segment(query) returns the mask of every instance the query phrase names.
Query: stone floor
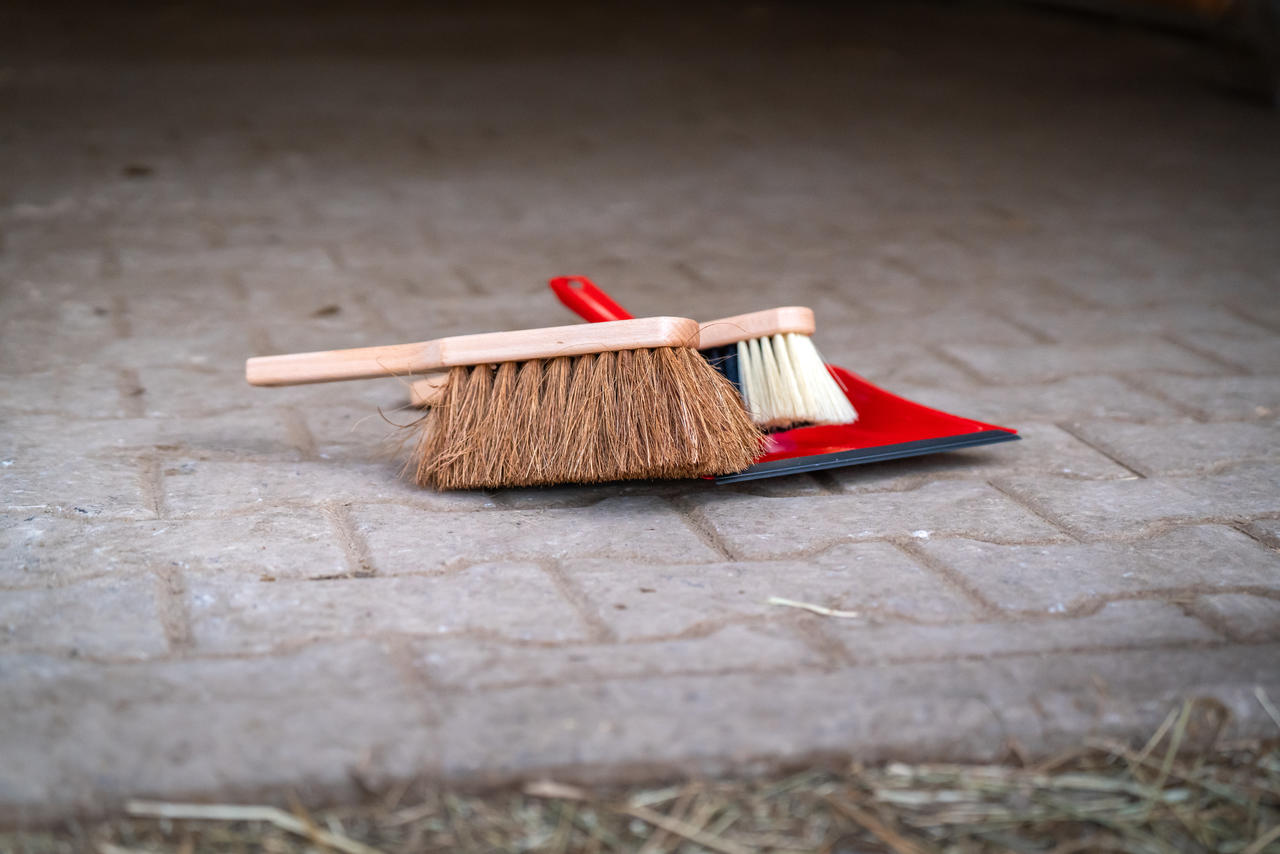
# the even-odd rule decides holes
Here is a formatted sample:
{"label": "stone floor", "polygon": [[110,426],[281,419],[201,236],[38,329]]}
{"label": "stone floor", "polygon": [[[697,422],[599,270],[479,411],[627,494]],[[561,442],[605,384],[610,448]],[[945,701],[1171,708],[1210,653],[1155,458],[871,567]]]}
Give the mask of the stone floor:
{"label": "stone floor", "polygon": [[[1150,731],[1181,696],[1214,696],[1233,712],[1232,734],[1276,732],[1259,697],[1280,700],[1280,118],[1241,95],[1236,60],[1206,43],[1031,7],[765,4],[612,14],[593,7],[485,7],[464,14],[329,6],[205,15],[189,4],[127,12],[10,10],[0,27],[0,413],[0,819],[23,822],[111,808],[130,796],[325,800],[419,775],[475,784],[542,774],[585,781],[748,771],[823,757],[931,759],[1048,753],[1091,733],[1130,737]],[[1022,443],[727,487],[691,481],[435,495],[402,483],[384,445],[406,395],[396,380],[275,390],[244,385],[245,356],[569,322],[544,281],[565,272],[589,273],[637,312],[714,317],[790,302],[815,306],[824,355],[900,395],[1023,431]],[[851,620],[766,604],[772,595],[860,613]]]}

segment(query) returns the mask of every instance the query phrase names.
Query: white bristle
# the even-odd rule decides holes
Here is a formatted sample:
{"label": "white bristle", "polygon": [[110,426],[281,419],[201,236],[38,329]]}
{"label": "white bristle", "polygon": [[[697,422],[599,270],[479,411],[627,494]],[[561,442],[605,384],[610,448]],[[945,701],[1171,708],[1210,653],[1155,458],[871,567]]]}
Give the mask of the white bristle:
{"label": "white bristle", "polygon": [[755,423],[763,426],[778,427],[801,423],[822,424],[841,424],[856,421],[857,413],[826,368],[810,337],[795,332],[737,343],[738,365],[743,399]]}

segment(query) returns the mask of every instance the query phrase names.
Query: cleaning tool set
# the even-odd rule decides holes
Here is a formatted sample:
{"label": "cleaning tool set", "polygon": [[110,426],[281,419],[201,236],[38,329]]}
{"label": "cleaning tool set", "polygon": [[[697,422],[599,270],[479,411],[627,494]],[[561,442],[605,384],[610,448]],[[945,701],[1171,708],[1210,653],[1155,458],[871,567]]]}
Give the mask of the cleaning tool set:
{"label": "cleaning tool set", "polygon": [[760,453],[763,441],[730,383],[693,350],[699,338],[697,322],[686,318],[658,317],[593,324],[459,336],[420,343],[251,358],[246,363],[246,379],[253,385],[274,386],[449,371],[434,379],[433,404],[422,419],[410,466],[418,484],[442,489],[518,486],[644,478],[678,478],[723,475],[745,470]]}
{"label": "cleaning tool set", "polygon": [[[749,468],[715,477],[717,484],[829,469],[1010,441],[1019,439],[1016,430],[970,419],[933,409],[889,393],[844,368],[828,364],[824,366],[852,409],[858,413],[856,422],[806,425],[768,433],[764,450]],[[580,311],[589,319],[628,316],[623,308],[583,277],[559,277],[551,281],[551,289],[575,312],[582,301],[592,303]],[[428,405],[437,394],[426,381],[413,389],[414,402]],[[708,325],[704,323],[699,348],[717,340],[706,332]],[[564,298],[567,282],[575,295],[571,300]],[[775,318],[780,325],[787,321]]]}

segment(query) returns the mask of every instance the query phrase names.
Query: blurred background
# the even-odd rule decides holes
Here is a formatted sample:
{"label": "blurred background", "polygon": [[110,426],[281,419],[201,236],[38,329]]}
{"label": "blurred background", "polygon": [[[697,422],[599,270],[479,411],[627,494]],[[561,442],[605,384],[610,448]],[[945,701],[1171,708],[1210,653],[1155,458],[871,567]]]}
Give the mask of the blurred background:
{"label": "blurred background", "polygon": [[1060,310],[1209,297],[1244,307],[1272,295],[1276,212],[1276,3],[1264,0],[1066,3],[931,2],[622,4],[528,3],[7,4],[0,14],[0,271],[10,307],[0,355],[29,369],[86,370],[86,358],[137,374],[171,414],[209,409],[209,374],[235,384],[245,354],[342,346],[571,320],[544,288],[555,274],[588,274],[636,313],[685,313],[705,319],[800,300],[846,334],[818,337],[824,352],[885,382],[933,385],[954,379],[903,336],[924,344],[1043,340]]}

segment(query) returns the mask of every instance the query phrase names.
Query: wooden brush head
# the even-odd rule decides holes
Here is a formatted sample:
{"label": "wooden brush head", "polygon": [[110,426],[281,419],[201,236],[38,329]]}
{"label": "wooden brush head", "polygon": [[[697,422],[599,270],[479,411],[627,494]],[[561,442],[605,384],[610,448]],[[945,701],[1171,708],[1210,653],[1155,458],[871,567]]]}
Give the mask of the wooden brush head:
{"label": "wooden brush head", "polygon": [[736,472],[748,467],[762,450],[762,434],[752,423],[734,387],[688,346],[633,349],[452,368],[435,403],[423,418],[410,466],[418,483],[439,489],[484,488],[598,482],[629,479],[702,477]]}
{"label": "wooden brush head", "polygon": [[815,317],[811,308],[800,306],[784,306],[720,319],[701,324],[700,328],[698,348],[703,350],[749,340],[769,337],[780,334],[796,333],[812,336],[816,328]]}

